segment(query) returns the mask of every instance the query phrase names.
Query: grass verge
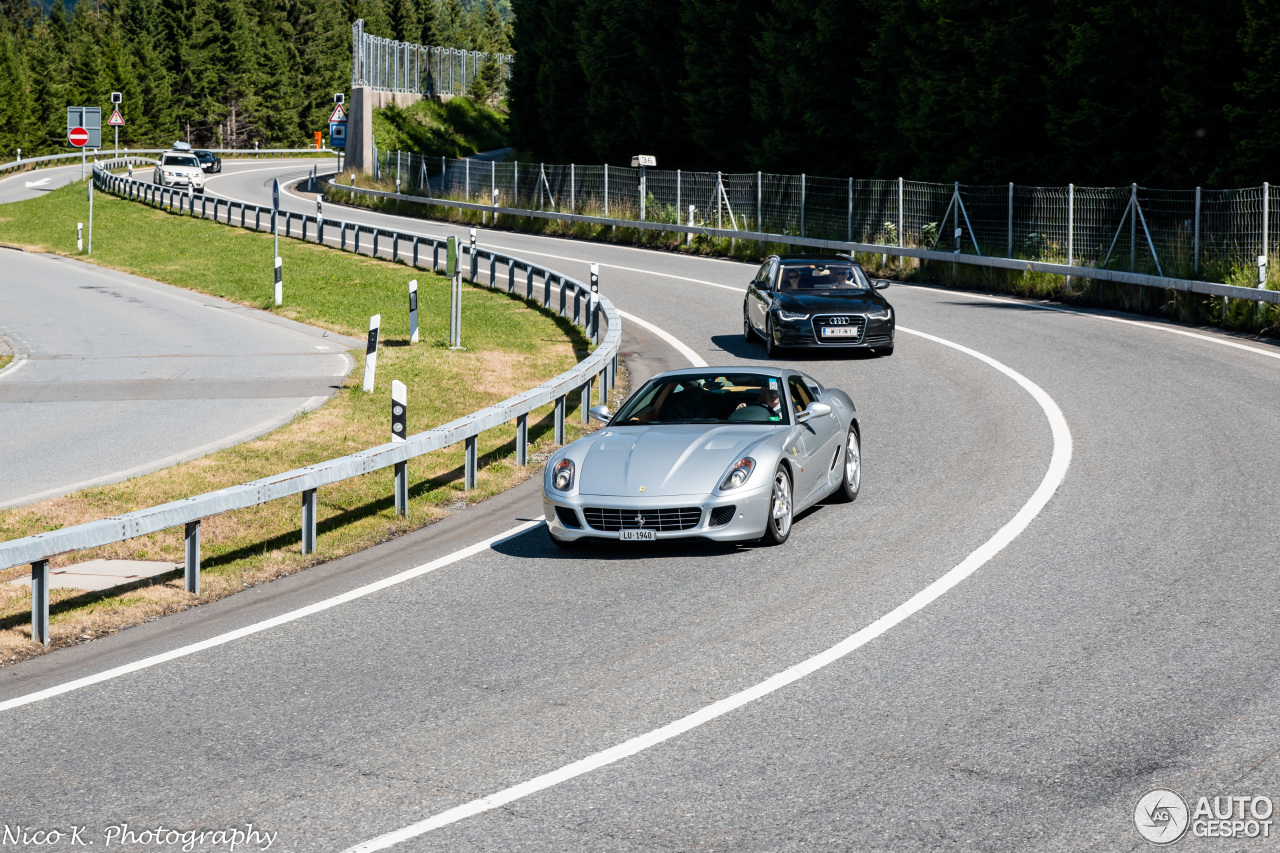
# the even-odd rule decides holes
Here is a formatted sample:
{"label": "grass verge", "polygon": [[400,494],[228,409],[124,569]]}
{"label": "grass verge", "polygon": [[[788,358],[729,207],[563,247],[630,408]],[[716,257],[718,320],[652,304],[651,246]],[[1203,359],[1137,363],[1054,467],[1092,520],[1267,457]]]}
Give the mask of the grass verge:
{"label": "grass verge", "polygon": [[407,107],[390,106],[373,111],[373,132],[379,148],[388,151],[410,151],[427,156],[456,158],[506,147],[509,143],[506,114],[502,111],[465,97],[457,97],[443,103],[427,97]]}
{"label": "grass verge", "polygon": [[[358,368],[328,405],[298,418],[268,436],[139,478],[0,512],[0,541],[23,537],[217,489],[379,445],[389,439],[389,384],[397,378],[408,386],[411,433],[425,430],[515,394],[571,367],[589,348],[579,329],[534,304],[479,287],[464,290],[464,352],[447,349],[448,282],[429,272],[287,239],[279,243],[285,271],[285,307],[273,309],[272,236],[178,216],[98,193],[95,206],[94,263],[163,281],[362,338],[371,314],[384,316],[376,393],[362,393]],[[514,424],[480,435],[478,487],[470,493],[462,490],[463,453],[461,445],[410,461],[410,505],[407,519],[394,515],[391,469],[330,486],[320,491],[318,552],[305,556],[300,551],[300,510],[295,500],[282,500],[206,519],[202,526],[203,590],[198,598],[183,591],[180,570],[150,581],[98,593],[61,589],[51,592],[51,647],[69,645],[234,593],[239,590],[359,550],[434,521],[458,507],[488,497],[528,478],[534,468],[514,465]],[[76,257],[74,223],[87,217],[84,184],[79,182],[38,199],[0,206],[0,241]],[[0,571],[0,666],[44,651],[30,640],[30,590],[3,582],[27,575],[27,566]],[[181,528],[53,559],[54,568],[94,558],[183,561]],[[553,439],[553,413],[548,406],[530,417],[531,456],[546,455]],[[418,278],[421,343],[408,346],[407,280]],[[580,417],[566,418],[570,439],[582,433]]]}

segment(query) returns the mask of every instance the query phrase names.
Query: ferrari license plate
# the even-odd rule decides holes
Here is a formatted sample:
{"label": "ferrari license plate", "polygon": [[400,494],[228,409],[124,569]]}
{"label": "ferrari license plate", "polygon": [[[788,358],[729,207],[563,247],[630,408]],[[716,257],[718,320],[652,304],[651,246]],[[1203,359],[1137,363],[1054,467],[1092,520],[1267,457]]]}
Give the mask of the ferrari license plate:
{"label": "ferrari license plate", "polygon": [[620,531],[619,537],[621,541],[656,541],[656,532],[652,530],[642,529],[624,529]]}
{"label": "ferrari license plate", "polygon": [[821,332],[823,337],[859,337],[860,331],[856,326],[839,326],[837,327],[822,327]]}

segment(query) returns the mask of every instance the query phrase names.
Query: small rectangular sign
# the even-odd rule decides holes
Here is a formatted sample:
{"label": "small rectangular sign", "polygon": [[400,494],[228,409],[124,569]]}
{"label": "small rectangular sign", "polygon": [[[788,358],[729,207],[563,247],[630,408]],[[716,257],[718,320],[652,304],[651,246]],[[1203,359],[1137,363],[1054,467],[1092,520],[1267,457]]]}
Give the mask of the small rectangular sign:
{"label": "small rectangular sign", "polygon": [[84,142],[83,147],[92,148],[101,148],[101,109],[97,107],[74,106],[67,108],[67,127],[68,133],[75,128],[83,128],[88,133],[88,139]]}
{"label": "small rectangular sign", "polygon": [[452,277],[458,273],[458,240],[456,236],[450,236],[447,243],[446,260],[446,275]]}

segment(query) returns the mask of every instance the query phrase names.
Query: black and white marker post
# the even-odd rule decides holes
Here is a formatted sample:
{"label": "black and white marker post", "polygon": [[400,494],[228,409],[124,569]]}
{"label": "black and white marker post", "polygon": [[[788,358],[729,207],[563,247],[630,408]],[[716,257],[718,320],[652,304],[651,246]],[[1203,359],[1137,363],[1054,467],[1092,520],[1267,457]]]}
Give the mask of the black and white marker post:
{"label": "black and white marker post", "polygon": [[278,227],[279,200],[280,190],[278,179],[273,179],[273,186],[271,223],[274,240],[273,258],[275,259],[274,267],[275,283],[275,304],[279,307],[282,303],[282,264],[279,252]]}
{"label": "black and white marker post", "polygon": [[450,329],[449,348],[453,350],[460,350],[464,348],[461,343],[461,272],[459,260],[459,244],[456,236],[448,237],[446,272],[450,279],[451,286],[450,297]]}
{"label": "black and white marker post", "polygon": [[[407,441],[407,388],[400,380],[393,380],[391,387],[391,415],[392,443],[398,443]],[[407,475],[407,461],[394,463],[394,493],[396,514],[403,517],[407,515],[408,492]]]}
{"label": "black and white marker post", "polygon": [[594,344],[599,344],[599,279],[598,264],[593,263],[590,267],[590,283],[591,293],[588,308],[588,314],[591,338]]}
{"label": "black and white marker post", "polygon": [[419,342],[418,309],[418,283],[416,279],[409,282],[409,308],[410,344]]}
{"label": "black and white marker post", "polygon": [[370,394],[374,389],[378,340],[380,328],[380,315],[375,315],[370,318],[364,375],[363,380],[363,391]]}
{"label": "black and white marker post", "polygon": [[478,258],[476,248],[476,229],[472,228],[469,231],[469,282],[475,284],[478,274]]}
{"label": "black and white marker post", "polygon": [[77,223],[77,252],[83,251],[83,223]]}

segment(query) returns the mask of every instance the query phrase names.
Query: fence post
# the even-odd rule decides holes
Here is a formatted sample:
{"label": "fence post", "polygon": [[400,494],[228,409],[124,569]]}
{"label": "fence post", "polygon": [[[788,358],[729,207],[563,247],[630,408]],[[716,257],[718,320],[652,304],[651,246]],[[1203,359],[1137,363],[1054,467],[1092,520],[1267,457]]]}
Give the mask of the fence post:
{"label": "fence post", "polygon": [[513,207],[519,207],[518,192],[518,161],[513,161]]}
{"label": "fence post", "polygon": [[31,617],[33,641],[48,647],[50,641],[49,618],[49,559],[43,559],[31,563],[31,584],[32,594]]}
{"label": "fence post", "polygon": [[554,436],[554,443],[562,446],[565,442],[565,418],[566,396],[561,396],[556,398],[554,408],[555,417]]}
{"label": "fence post", "polygon": [[847,240],[852,243],[852,228],[853,206],[853,180],[851,176],[848,180],[848,215]]}
{"label": "fence post", "polygon": [[1014,194],[1014,183],[1009,181],[1008,194],[1008,205],[1007,216],[1008,220],[1007,243],[1007,252],[1006,257],[1012,258],[1013,252],[1013,216]]}
{"label": "fence post", "polygon": [[608,164],[604,164],[604,214],[605,218],[609,218],[609,171]]}
{"label": "fence post", "polygon": [[756,200],[757,214],[757,231],[763,233],[765,229],[764,228],[762,214],[762,171],[757,171],[757,196]]}
{"label": "fence post", "polygon": [[677,169],[677,182],[676,203],[675,207],[676,215],[676,224],[679,224],[681,205],[682,175],[681,170]]}
{"label": "fence post", "polygon": [[1194,251],[1193,266],[1195,274],[1199,274],[1200,242],[1200,224],[1201,202],[1201,187],[1197,186],[1195,196],[1194,233]]}
{"label": "fence post", "polygon": [[1136,183],[1131,183],[1130,213],[1131,231],[1130,237],[1131,254],[1130,271],[1132,272],[1136,271],[1136,228],[1137,212]]}
{"label": "fence post", "polygon": [[1264,257],[1269,257],[1269,182],[1264,182],[1262,186],[1262,228],[1261,255]]}
{"label": "fence post", "polygon": [[303,491],[301,499],[302,512],[301,551],[304,555],[313,554],[316,548],[317,536],[317,512],[316,489],[308,489]]}
{"label": "fence post", "polygon": [[575,191],[575,179],[576,175],[575,170],[575,165],[571,163],[570,166],[570,191],[569,195],[570,199],[570,211],[571,215],[576,214]]}
{"label": "fence post", "polygon": [[201,583],[200,520],[185,523],[184,538],[185,551],[184,570],[184,581],[185,589],[188,593],[199,595]]}
{"label": "fence post", "polygon": [[806,196],[806,175],[802,172],[801,179],[801,193],[800,216],[800,237],[805,238],[805,218]]}
{"label": "fence post", "polygon": [[520,414],[516,420],[516,464],[521,467],[528,465],[527,452],[527,430],[528,414]]}
{"label": "fence post", "polygon": [[[1068,266],[1073,265],[1074,253],[1074,184],[1069,182],[1068,189],[1068,217],[1067,262]],[[1065,279],[1066,290],[1070,291],[1071,281],[1071,276],[1067,275]]]}
{"label": "fence post", "polygon": [[898,248],[904,247],[904,240],[905,236],[904,231],[905,218],[904,213],[904,179],[899,176],[898,183]]}

